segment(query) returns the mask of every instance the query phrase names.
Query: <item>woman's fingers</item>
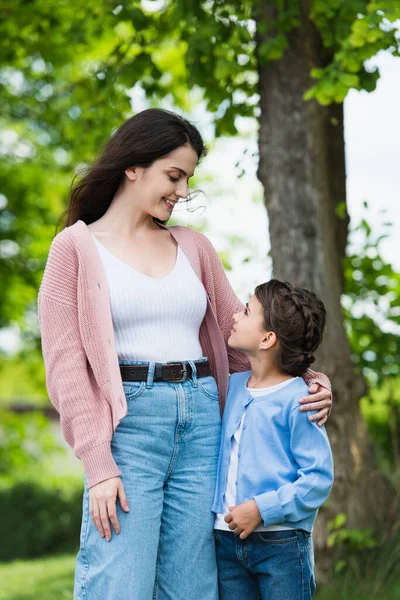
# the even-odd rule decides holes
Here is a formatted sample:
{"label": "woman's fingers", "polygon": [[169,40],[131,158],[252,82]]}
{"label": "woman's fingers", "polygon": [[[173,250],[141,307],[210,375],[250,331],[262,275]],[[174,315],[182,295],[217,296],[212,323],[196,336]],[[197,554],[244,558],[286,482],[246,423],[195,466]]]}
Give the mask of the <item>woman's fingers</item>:
{"label": "woman's fingers", "polygon": [[116,533],[119,534],[120,530],[119,524],[116,511],[116,504],[115,500],[110,500],[107,502],[107,506],[108,516],[111,521],[111,522]]}
{"label": "woman's fingers", "polygon": [[324,391],[317,392],[302,398],[298,402],[303,405],[309,403],[313,404],[316,402],[322,401],[326,401],[332,403],[332,396],[330,392],[326,390],[322,390]]}
{"label": "woman's fingers", "polygon": [[122,481],[120,481],[118,487],[118,494],[121,507],[127,512],[129,512],[130,508],[129,510],[128,500],[124,490],[124,487]]}
{"label": "woman's fingers", "polygon": [[118,492],[123,495],[125,504],[127,504],[120,476],[117,476],[101,482],[89,489],[90,503],[90,514],[95,525],[102,537],[106,536],[108,542],[111,538],[111,530],[110,519],[116,533],[120,533],[120,528],[116,511],[116,500]]}
{"label": "woman's fingers", "polygon": [[100,517],[102,525],[106,538],[108,542],[111,538],[111,530],[107,508],[107,504],[102,502],[99,507],[100,509]]}
{"label": "woman's fingers", "polygon": [[327,421],[329,414],[329,410],[328,408],[324,408],[318,412],[310,417],[310,421],[318,421],[318,425],[321,426]]}
{"label": "woman's fingers", "polygon": [[97,502],[90,500],[90,515],[96,528],[97,528],[101,537],[104,537],[104,532],[100,518],[100,513],[99,508]]}
{"label": "woman's fingers", "polygon": [[[301,411],[315,410],[322,411],[320,410],[325,410],[329,411],[331,404],[329,401],[322,401],[320,402],[316,402],[311,404],[307,404],[301,407]],[[310,417],[310,420],[316,420],[319,418],[318,413],[312,417]]]}

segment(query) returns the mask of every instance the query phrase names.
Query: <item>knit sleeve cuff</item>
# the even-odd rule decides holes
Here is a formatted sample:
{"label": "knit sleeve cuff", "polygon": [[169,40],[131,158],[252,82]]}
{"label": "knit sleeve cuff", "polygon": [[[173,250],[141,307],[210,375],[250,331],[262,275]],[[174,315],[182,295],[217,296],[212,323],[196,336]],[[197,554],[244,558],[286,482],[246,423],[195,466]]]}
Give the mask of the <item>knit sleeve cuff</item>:
{"label": "knit sleeve cuff", "polygon": [[88,488],[90,488],[104,480],[121,475],[121,472],[114,460],[111,451],[111,442],[108,440],[83,453],[79,456],[84,466]]}
{"label": "knit sleeve cuff", "polygon": [[264,526],[267,527],[271,525],[284,522],[285,520],[280,501],[278,495],[276,491],[272,491],[257,495],[253,498],[256,503],[263,521]]}
{"label": "knit sleeve cuff", "polygon": [[308,387],[315,383],[316,383],[330,391],[331,391],[331,383],[328,377],[323,373],[318,372],[308,369],[303,377]]}

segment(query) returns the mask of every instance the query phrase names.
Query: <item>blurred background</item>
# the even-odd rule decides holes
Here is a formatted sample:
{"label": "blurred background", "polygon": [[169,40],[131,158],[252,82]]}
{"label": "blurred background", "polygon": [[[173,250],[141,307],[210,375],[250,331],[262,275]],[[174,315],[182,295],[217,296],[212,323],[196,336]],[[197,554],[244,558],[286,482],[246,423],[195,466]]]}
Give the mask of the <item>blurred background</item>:
{"label": "blurred background", "polygon": [[71,182],[81,168],[92,163],[111,134],[126,119],[149,106],[175,110],[197,124],[210,150],[197,169],[193,183],[194,199],[178,205],[169,224],[183,224],[205,232],[216,247],[235,291],[246,302],[257,284],[274,276],[311,288],[323,298],[329,313],[327,332],[317,366],[331,378],[335,405],[327,427],[335,456],[336,481],[331,498],[320,512],[314,532],[319,599],[400,598],[399,500],[400,496],[400,261],[399,132],[400,62],[399,1],[323,0],[282,2],[201,0],[93,1],[7,0],[0,2],[0,488],[0,513],[3,518],[0,552],[0,600],[59,600],[72,597],[74,561],[78,549],[83,487],[82,466],[61,437],[58,416],[47,397],[35,301],[57,221],[66,206]]}

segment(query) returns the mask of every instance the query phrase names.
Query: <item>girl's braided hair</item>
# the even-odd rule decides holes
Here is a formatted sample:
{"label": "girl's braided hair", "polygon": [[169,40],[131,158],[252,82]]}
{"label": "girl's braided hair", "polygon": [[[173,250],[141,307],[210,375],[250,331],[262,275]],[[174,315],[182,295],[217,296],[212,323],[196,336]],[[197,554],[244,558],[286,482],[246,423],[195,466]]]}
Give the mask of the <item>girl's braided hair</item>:
{"label": "girl's braided hair", "polygon": [[312,292],[304,288],[294,287],[289,283],[273,279],[268,282],[258,285],[255,290],[255,295],[264,308],[265,329],[275,332],[280,344],[279,351],[277,357],[278,365],[284,372],[296,376],[302,376],[315,360],[313,354],[322,341],[326,318],[326,311],[323,302]]}

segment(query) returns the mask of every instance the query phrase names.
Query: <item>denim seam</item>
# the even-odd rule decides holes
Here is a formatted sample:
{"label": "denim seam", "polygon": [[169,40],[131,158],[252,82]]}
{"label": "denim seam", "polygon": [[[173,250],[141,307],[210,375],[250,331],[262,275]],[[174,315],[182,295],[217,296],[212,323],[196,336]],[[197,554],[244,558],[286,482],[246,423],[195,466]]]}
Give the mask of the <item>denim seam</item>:
{"label": "denim seam", "polygon": [[[143,392],[146,388],[145,382],[140,382],[141,385],[140,385],[134,393],[125,392],[125,387],[124,389],[124,393],[127,400],[135,398],[140,395],[142,395]],[[129,385],[128,381],[127,383],[123,382],[123,385],[129,386]]]}
{"label": "denim seam", "polygon": [[153,595],[152,600],[157,600],[158,598],[158,577],[159,557],[159,546],[158,545],[156,562],[155,571],[154,584],[153,591]]}
{"label": "denim seam", "polygon": [[[86,520],[85,521],[85,526],[82,538],[81,546],[82,550],[82,555],[85,565],[86,570],[83,575],[81,586],[81,590],[84,596],[84,600],[87,600],[88,596],[87,594],[86,581],[89,570],[89,564],[88,557],[86,549],[89,521],[90,515],[88,514],[89,510],[88,506],[86,511],[85,509]],[[86,502],[89,503],[89,496]]]}
{"label": "denim seam", "polygon": [[[181,424],[180,403],[180,390],[178,386],[183,384],[174,384],[174,388],[177,395],[178,403],[178,423],[175,431],[174,438],[174,445],[173,452],[164,481],[164,485],[166,483],[174,468],[179,448],[181,438],[180,429]],[[177,441],[176,439],[178,432],[179,434],[180,440]]]}
{"label": "denim seam", "polygon": [[219,400],[219,396],[218,389],[216,395],[211,394],[206,388],[202,385],[201,380],[198,379],[198,386],[204,394],[205,394],[210,398],[217,401]]}
{"label": "denim seam", "polygon": [[302,537],[298,536],[298,540],[299,558],[300,566],[301,586],[301,596],[302,600],[304,600],[304,573],[303,556],[303,552],[304,550],[303,545],[301,542],[301,538]]}
{"label": "denim seam", "polygon": [[266,544],[277,545],[286,545],[295,543],[299,540],[297,535],[293,535],[293,536],[289,538],[279,539],[264,539],[262,534],[265,532],[260,531],[256,532],[261,540]]}

